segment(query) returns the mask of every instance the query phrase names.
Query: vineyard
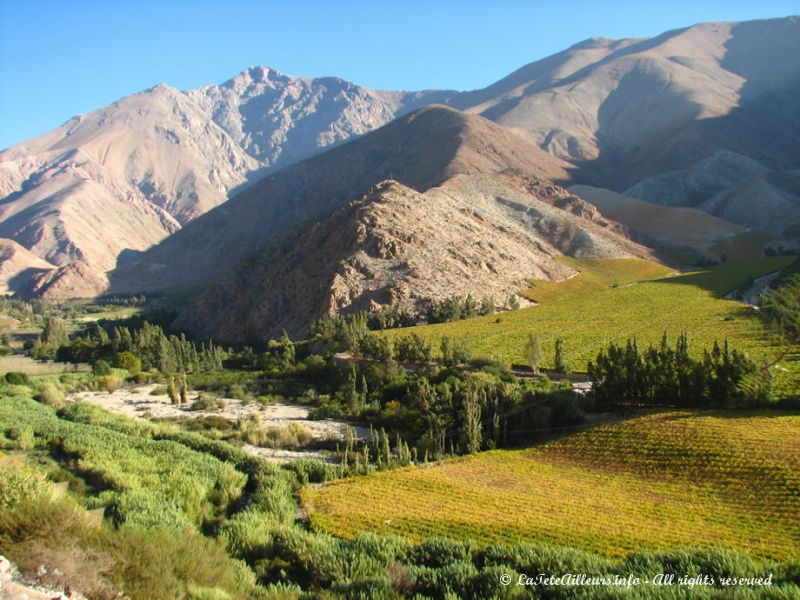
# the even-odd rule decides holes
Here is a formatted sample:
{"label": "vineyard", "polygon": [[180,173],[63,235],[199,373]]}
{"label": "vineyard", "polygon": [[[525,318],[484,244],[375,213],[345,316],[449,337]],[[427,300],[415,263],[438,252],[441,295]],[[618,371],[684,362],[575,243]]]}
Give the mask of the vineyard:
{"label": "vineyard", "polygon": [[539,542],[572,546],[615,558],[639,550],[660,550],[682,546],[722,546],[769,558],[792,558],[800,554],[800,417],[775,414],[688,412],[657,413],[593,428],[538,447],[513,451],[494,451],[425,468],[410,468],[336,482],[319,489],[304,489],[303,498],[314,528],[350,538],[365,530],[396,534],[416,541],[428,536],[445,536],[488,543]]}
{"label": "vineyard", "polygon": [[[791,263],[793,257],[774,257],[726,264],[704,270],[677,274],[663,266],[635,259],[563,259],[581,273],[565,282],[531,281],[532,287],[523,294],[538,305],[516,311],[453,322],[389,331],[390,336],[417,333],[438,348],[442,336],[466,343],[475,355],[493,357],[506,362],[525,364],[523,350],[529,332],[537,333],[545,350],[545,367],[552,367],[553,355],[552,351],[556,338],[564,338],[567,367],[581,372],[600,349],[612,341],[624,344],[627,338],[636,336],[642,346],[658,343],[665,331],[674,339],[683,331],[688,331],[692,352],[698,354],[717,339],[731,338],[732,344],[759,359],[774,354],[776,340],[766,332],[755,310],[723,296],[748,284],[753,278],[782,269]],[[784,375],[780,385],[800,387],[800,375],[794,367],[791,375]]]}

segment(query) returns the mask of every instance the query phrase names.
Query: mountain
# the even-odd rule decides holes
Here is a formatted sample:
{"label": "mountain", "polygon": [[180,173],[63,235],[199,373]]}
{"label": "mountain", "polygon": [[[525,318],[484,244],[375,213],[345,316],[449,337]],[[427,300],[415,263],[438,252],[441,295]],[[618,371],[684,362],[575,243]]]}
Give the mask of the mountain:
{"label": "mountain", "polygon": [[[50,298],[73,289],[92,296],[107,288],[106,273],[131,256],[154,245],[197,216],[227,200],[229,194],[272,169],[294,162],[389,122],[397,115],[433,100],[444,99],[448,93],[370,91],[336,78],[311,79],[290,77],[259,66],[247,70],[222,85],[182,92],[162,84],[97,111],[71,119],[57,130],[0,152],[0,236],[12,239],[57,268],[81,260],[82,268],[50,273],[50,279],[62,280],[62,285],[46,287]],[[81,273],[92,281],[71,281]],[[31,280],[24,287],[37,287]]]}
{"label": "mountain", "polygon": [[525,178],[517,173],[458,175],[422,193],[395,181],[381,181],[361,197],[345,204],[323,220],[307,222],[271,242],[241,261],[180,315],[175,325],[222,341],[255,342],[278,336],[284,329],[294,337],[305,335],[308,325],[318,316],[392,307],[421,317],[431,303],[455,295],[491,298],[496,306],[504,306],[510,296],[527,287],[526,279],[561,280],[576,274],[574,270],[556,261],[558,255],[615,257],[644,256],[648,253],[618,234],[613,226],[565,190],[540,179]]}
{"label": "mountain", "polygon": [[434,105],[417,110],[367,135],[277,172],[256,183],[227,202],[193,221],[136,260],[123,265],[111,274],[112,292],[123,292],[164,287],[164,282],[179,285],[210,283],[262,244],[306,220],[322,217],[342,205],[366,193],[373,185],[390,178],[418,191],[423,191],[457,174],[494,173],[514,169],[539,178],[561,180],[569,179],[568,165],[482,117],[464,114],[446,107]]}
{"label": "mountain", "polygon": [[701,255],[706,255],[711,247],[721,240],[731,238],[745,232],[745,228],[697,209],[693,208],[663,206],[629,197],[609,190],[581,185],[569,187],[569,192],[591,203],[605,216],[624,225],[634,236],[640,242],[651,247],[695,252]]}
{"label": "mountain", "polygon": [[23,293],[27,291],[19,282],[28,280],[34,273],[54,271],[55,266],[45,261],[12,240],[0,239],[0,281],[2,285],[0,289],[1,294]]}
{"label": "mountain", "polygon": [[[384,125],[427,104],[441,103],[491,120],[562,161],[570,183],[583,183],[663,205],[694,207],[775,236],[796,236],[793,172],[800,170],[800,102],[800,17],[734,23],[707,23],[670,31],[651,39],[590,39],[520,69],[485,88],[472,91],[385,92],[366,89],[338,78],[292,78],[267,67],[251,67],[225,83],[184,92],[160,85],[70,121],[58,129],[0,153],[0,236],[13,240],[55,267],[46,288],[53,297],[77,288],[91,294],[108,288],[107,273],[260,179]],[[329,208],[351,199],[382,179],[403,179],[388,171],[342,190]],[[293,217],[273,221],[286,224],[313,215],[318,207],[297,208]],[[292,183],[283,178],[284,191],[305,189],[302,182]],[[163,259],[142,263],[156,276]],[[748,211],[742,198],[755,191],[754,210]],[[788,211],[791,221],[782,227],[780,211]],[[380,159],[366,160],[365,169]]]}
{"label": "mountain", "polygon": [[455,98],[452,105],[481,115],[523,134],[540,147],[579,166],[582,181],[621,192],[640,181],[670,171],[686,169],[719,151],[735,152],[778,172],[798,167],[800,152],[800,62],[800,17],[734,23],[708,23],[671,31],[650,39],[615,40],[597,39],[578,44],[566,51],[527,66],[487,89]]}

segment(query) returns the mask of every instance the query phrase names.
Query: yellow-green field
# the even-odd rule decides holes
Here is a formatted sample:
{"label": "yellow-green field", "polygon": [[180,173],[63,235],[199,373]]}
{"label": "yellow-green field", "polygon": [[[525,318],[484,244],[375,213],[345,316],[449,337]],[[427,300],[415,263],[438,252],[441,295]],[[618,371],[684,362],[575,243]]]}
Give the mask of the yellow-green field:
{"label": "yellow-green field", "polygon": [[[775,339],[767,334],[755,310],[738,302],[724,299],[727,293],[740,287],[749,279],[779,270],[792,262],[794,257],[774,257],[725,264],[708,269],[679,274],[661,265],[637,259],[563,259],[581,273],[565,282],[534,281],[525,295],[539,304],[516,311],[454,322],[388,331],[390,336],[416,333],[431,342],[436,350],[443,335],[467,343],[474,355],[489,356],[508,362],[525,364],[523,351],[528,334],[533,331],[539,335],[545,352],[545,368],[552,366],[555,338],[564,338],[568,366],[575,371],[585,371],[587,362],[612,341],[624,343],[628,337],[637,336],[641,346],[658,343],[665,330],[673,339],[683,331],[688,332],[692,349],[698,353],[718,339],[730,338],[734,346],[760,358],[774,353]],[[792,383],[800,383],[795,364],[800,357],[795,353],[788,365],[795,373]]]}
{"label": "yellow-green field", "polygon": [[615,557],[639,550],[714,545],[736,548],[754,556],[786,559],[800,557],[800,417],[770,413],[735,413],[685,411],[656,413],[621,422],[599,426],[544,445],[523,450],[487,452],[426,467],[396,470],[331,483],[320,489],[304,488],[302,497],[314,528],[350,538],[365,530],[397,534],[416,541],[432,535],[476,540],[481,543],[532,541],[571,546]]}

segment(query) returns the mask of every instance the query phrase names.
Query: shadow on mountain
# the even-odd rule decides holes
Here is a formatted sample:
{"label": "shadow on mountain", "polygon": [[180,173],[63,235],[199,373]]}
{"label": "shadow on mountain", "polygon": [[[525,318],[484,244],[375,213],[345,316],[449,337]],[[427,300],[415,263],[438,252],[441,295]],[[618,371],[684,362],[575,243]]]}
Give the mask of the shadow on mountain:
{"label": "shadow on mountain", "polygon": [[[755,21],[734,25],[731,37],[725,44],[726,53],[720,63],[723,68],[743,78],[740,104],[726,115],[698,119],[702,107],[686,94],[668,89],[669,83],[656,69],[650,70],[645,63],[624,76],[615,90],[609,94],[599,109],[597,134],[600,153],[596,159],[579,163],[574,173],[575,180],[621,192],[638,181],[670,171],[686,169],[720,151],[731,151],[748,157],[776,171],[800,168],[800,78],[797,74],[796,56],[800,56],[800,39],[797,35],[796,19],[782,21],[781,29],[776,31],[774,22]],[[638,138],[642,143],[622,147],[617,140]],[[642,46],[633,45],[619,52],[637,52]],[[614,53],[605,60],[621,56]],[[665,126],[659,131],[659,122]]]}
{"label": "shadow on mountain", "polygon": [[48,269],[42,269],[31,267],[19,272],[9,279],[7,285],[9,290],[23,298],[29,298],[33,296],[34,289],[36,280],[42,275],[52,270]]}

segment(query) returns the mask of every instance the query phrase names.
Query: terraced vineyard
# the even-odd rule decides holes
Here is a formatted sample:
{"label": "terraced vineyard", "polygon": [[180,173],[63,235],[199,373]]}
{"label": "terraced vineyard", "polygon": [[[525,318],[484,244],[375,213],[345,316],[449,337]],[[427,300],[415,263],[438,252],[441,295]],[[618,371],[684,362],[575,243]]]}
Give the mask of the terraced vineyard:
{"label": "terraced vineyard", "polygon": [[573,546],[616,558],[637,550],[716,545],[730,547],[761,557],[788,558],[800,556],[800,416],[689,411],[656,413],[621,422],[599,426],[538,447],[514,451],[493,451],[424,468],[397,470],[331,483],[320,489],[305,489],[302,496],[314,528],[350,538],[365,530],[393,533],[414,540],[434,535],[476,540],[481,543],[531,541]]}
{"label": "terraced vineyard", "polygon": [[[589,360],[594,359],[598,351],[612,341],[623,343],[628,337],[637,336],[641,346],[658,343],[665,330],[674,338],[687,330],[694,353],[710,347],[715,339],[730,338],[735,347],[748,351],[755,357],[769,356],[774,350],[775,339],[766,334],[755,310],[738,302],[723,298],[729,292],[741,288],[753,278],[782,269],[792,262],[793,257],[775,257],[730,263],[707,269],[678,274],[663,266],[636,259],[563,259],[581,273],[565,282],[534,281],[525,295],[537,302],[537,306],[497,315],[391,331],[390,336],[417,333],[437,347],[443,335],[467,343],[474,355],[489,356],[508,362],[524,363],[523,351],[529,331],[538,333],[545,351],[545,367],[552,366],[554,341],[559,337],[564,339],[568,366],[575,371],[584,371]],[[793,372],[779,384],[800,387],[800,370],[796,365],[800,357],[795,353],[787,366]]]}

